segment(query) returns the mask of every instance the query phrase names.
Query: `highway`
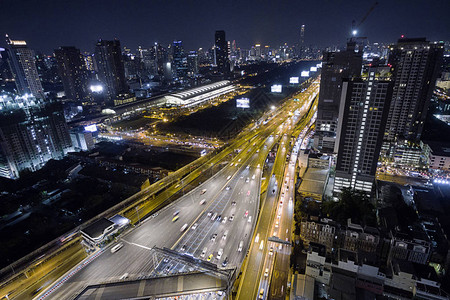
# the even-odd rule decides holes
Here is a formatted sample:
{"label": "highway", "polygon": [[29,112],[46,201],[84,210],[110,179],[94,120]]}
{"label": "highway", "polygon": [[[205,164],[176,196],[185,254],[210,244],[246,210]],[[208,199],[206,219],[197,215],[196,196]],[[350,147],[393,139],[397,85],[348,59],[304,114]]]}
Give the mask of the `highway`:
{"label": "highway", "polygon": [[[221,151],[211,156],[202,158],[168,176],[144,191],[131,198],[138,199],[138,203],[124,209],[121,213],[130,219],[137,227],[120,237],[124,247],[114,254],[110,252],[108,247],[97,254],[96,258],[89,257],[90,263],[72,273],[70,277],[60,277],[64,282],[45,299],[66,299],[71,297],[88,284],[117,280],[126,273],[131,278],[154,274],[155,270],[164,274],[184,271],[184,267],[168,260],[156,259],[151,250],[153,246],[170,248],[207,260],[212,255],[211,262],[226,268],[235,267],[239,269],[255,236],[254,232],[259,213],[259,226],[267,231],[271,223],[277,193],[263,193],[262,204],[260,198],[261,190],[266,191],[278,190],[277,181],[282,182],[285,159],[290,147],[291,133],[299,128],[295,124],[302,120],[310,101],[307,96],[319,87],[313,84],[306,92],[299,96],[300,101],[287,100],[275,110],[265,114],[259,123],[252,124],[243,130],[236,139]],[[30,299],[33,291],[38,290],[42,293],[46,288],[51,286],[68,268],[59,270],[62,263],[70,267],[72,261],[83,259],[84,252],[78,248],[74,253],[67,251],[42,268],[42,274],[46,270],[50,275],[30,274],[39,279],[28,285],[27,290],[14,288],[14,299]],[[225,163],[225,167],[194,189],[167,205],[167,199],[182,194],[182,190],[205,172],[209,171],[212,166]],[[273,171],[277,179],[271,177],[261,182],[262,173],[267,154],[275,144],[279,145],[277,156]],[[264,244],[263,251],[256,256],[261,260],[267,256],[267,248]],[[166,206],[145,220],[140,219],[166,204]],[[257,275],[263,274],[263,267],[259,263]],[[252,249],[246,261],[253,259]],[[268,236],[265,232],[261,238],[265,242]],[[257,288],[259,276],[253,278]],[[176,212],[178,217],[176,221],[172,221]],[[213,214],[217,214],[215,221],[211,220]],[[214,242],[210,239],[217,233]],[[199,204],[204,198],[206,203]],[[180,229],[187,223],[185,230]],[[216,219],[220,214],[221,220]],[[292,120],[290,124],[286,120]]]}
{"label": "highway", "polygon": [[[264,201],[263,206],[255,232],[255,238],[249,250],[249,257],[244,267],[237,294],[237,299],[269,299],[269,288],[271,281],[275,281],[273,293],[282,297],[286,292],[286,285],[289,269],[290,246],[282,245],[268,241],[268,237],[275,236],[290,243],[293,211],[293,201],[294,189],[295,163],[301,141],[306,134],[308,128],[314,123],[313,118],[316,108],[315,104],[309,112],[307,111],[318,93],[319,84],[315,81],[306,92],[298,96],[302,105],[301,115],[304,116],[296,126],[283,126],[278,134],[283,135],[280,148],[277,154],[272,177],[267,190],[267,197]],[[287,167],[285,163],[291,147],[288,139],[291,135],[300,137],[295,145]],[[278,261],[274,269],[274,261]],[[289,191],[289,198],[286,196]],[[291,189],[286,190],[287,186]],[[296,124],[295,120],[292,124]]]}
{"label": "highway", "polygon": [[[228,165],[201,185],[162,209],[156,214],[145,220],[127,234],[121,237],[124,247],[113,255],[108,248],[94,260],[66,281],[46,299],[65,299],[80,291],[85,285],[118,279],[126,273],[131,278],[149,275],[156,269],[164,273],[182,272],[184,267],[168,260],[155,260],[151,251],[153,246],[172,248],[181,252],[186,252],[206,260],[212,254],[212,262],[222,266],[223,261],[228,258],[226,267],[240,267],[253,233],[259,207],[261,169],[269,151],[278,139],[274,134],[289,117],[289,113],[301,107],[301,103],[291,101],[278,109],[278,115],[265,125],[261,125],[260,133],[256,137],[257,129],[252,132],[255,137],[248,139],[249,134],[244,135],[243,144],[238,155],[233,158]],[[289,143],[288,136],[283,136],[283,143]],[[215,241],[210,241],[213,234],[217,234]],[[240,242],[243,241],[242,250],[238,251]],[[187,223],[185,231],[180,229]],[[223,249],[222,254],[218,255],[219,249]],[[224,238],[224,231],[228,231],[226,238]],[[233,215],[234,219],[230,222],[229,217]],[[205,256],[201,254],[206,247]],[[205,198],[205,204],[199,204]],[[216,220],[210,220],[216,214]],[[222,221],[217,220],[220,214]],[[225,216],[228,221],[222,222]],[[172,220],[177,216],[177,221]]]}

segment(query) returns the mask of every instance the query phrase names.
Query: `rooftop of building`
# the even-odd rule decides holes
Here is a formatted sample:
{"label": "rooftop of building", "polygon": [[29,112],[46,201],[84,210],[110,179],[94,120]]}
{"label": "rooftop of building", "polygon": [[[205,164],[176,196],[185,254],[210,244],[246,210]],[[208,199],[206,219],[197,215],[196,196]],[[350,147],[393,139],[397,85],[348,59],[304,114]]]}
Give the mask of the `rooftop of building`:
{"label": "rooftop of building", "polygon": [[91,224],[85,228],[81,230],[83,232],[92,238],[96,238],[102,235],[107,228],[115,224],[114,222],[105,218],[102,218]]}
{"label": "rooftop of building", "polygon": [[435,156],[439,156],[450,157],[450,145],[449,143],[433,141],[429,141],[425,142],[427,143],[431,150],[431,154]]}
{"label": "rooftop of building", "polygon": [[304,176],[299,188],[299,192],[304,192],[318,194],[323,194],[325,187],[326,180],[328,175],[328,169],[312,168],[308,168]]}

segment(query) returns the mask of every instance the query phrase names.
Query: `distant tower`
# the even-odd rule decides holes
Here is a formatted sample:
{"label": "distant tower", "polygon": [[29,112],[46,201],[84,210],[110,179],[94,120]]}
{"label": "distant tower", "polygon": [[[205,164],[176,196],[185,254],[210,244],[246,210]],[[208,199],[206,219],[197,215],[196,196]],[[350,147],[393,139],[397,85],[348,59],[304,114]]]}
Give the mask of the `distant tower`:
{"label": "distant tower", "polygon": [[229,69],[228,54],[228,43],[227,43],[225,35],[225,31],[221,30],[215,32],[215,59],[218,70],[220,72],[223,74],[228,74]]}
{"label": "distant tower", "polygon": [[95,48],[95,59],[97,64],[99,80],[105,85],[107,93],[107,97],[112,103],[118,94],[128,92],[128,87],[126,82],[123,58],[121,51],[120,41],[116,39],[112,41],[99,40]]}
{"label": "distant tower", "polygon": [[305,26],[306,25],[303,25],[301,26],[300,35],[300,43],[303,48],[304,42]]}
{"label": "distant tower", "polygon": [[188,72],[187,61],[187,60],[182,43],[182,41],[174,41],[172,51],[173,49],[173,67],[174,75],[176,79],[181,79],[185,78]]}
{"label": "distant tower", "polygon": [[305,50],[304,41],[305,29],[305,25],[302,25],[300,31],[300,39],[299,52],[299,56],[300,58],[304,58]]}
{"label": "distant tower", "polygon": [[7,34],[6,36],[6,40],[8,47],[8,53],[10,69],[14,77],[17,89],[19,94],[31,94],[37,98],[44,99],[44,95],[43,90],[36,66],[34,51],[28,48],[25,41],[15,40],[11,40]]}
{"label": "distant tower", "polygon": [[54,51],[58,66],[58,68],[63,84],[66,96],[68,99],[81,102],[90,100],[90,97],[88,89],[88,73],[84,59],[79,49],[72,47],[61,47]]}

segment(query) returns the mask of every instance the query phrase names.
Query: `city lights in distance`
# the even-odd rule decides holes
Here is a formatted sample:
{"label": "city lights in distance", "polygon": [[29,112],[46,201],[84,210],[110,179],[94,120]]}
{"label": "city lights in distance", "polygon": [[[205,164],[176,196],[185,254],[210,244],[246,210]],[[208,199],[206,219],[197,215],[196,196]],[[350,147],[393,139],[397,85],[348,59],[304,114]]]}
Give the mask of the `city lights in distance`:
{"label": "city lights in distance", "polygon": [[271,88],[271,92],[274,93],[281,93],[282,91],[282,85],[272,85]]}
{"label": "city lights in distance", "polygon": [[248,98],[238,98],[240,99],[236,99],[236,107],[239,108],[250,108],[250,99]]}
{"label": "city lights in distance", "polygon": [[290,82],[289,80],[290,84],[298,84],[299,82],[299,77],[290,77]]}
{"label": "city lights in distance", "polygon": [[309,77],[309,71],[302,71],[301,74],[302,77]]}
{"label": "city lights in distance", "polygon": [[96,84],[98,85],[91,85],[90,88],[91,92],[96,93],[102,93],[103,91],[103,87],[104,86],[100,85]]}

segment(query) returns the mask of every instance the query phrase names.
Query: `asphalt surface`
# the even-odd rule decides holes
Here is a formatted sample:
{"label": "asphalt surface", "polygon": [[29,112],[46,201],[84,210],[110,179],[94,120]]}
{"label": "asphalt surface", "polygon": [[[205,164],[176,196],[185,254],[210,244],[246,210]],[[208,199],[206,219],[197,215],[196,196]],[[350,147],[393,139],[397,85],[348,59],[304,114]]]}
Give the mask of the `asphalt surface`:
{"label": "asphalt surface", "polygon": [[[174,264],[170,261],[162,261],[155,258],[151,251],[152,246],[172,248],[175,244],[175,250],[186,244],[187,252],[206,260],[211,253],[215,256],[213,262],[221,266],[224,258],[229,257],[229,263],[226,267],[239,266],[246,252],[252,232],[257,219],[261,171],[265,159],[274,142],[274,137],[266,139],[262,133],[262,137],[249,140],[247,148],[242,148],[240,154],[233,159],[231,163],[198,187],[161,210],[141,223],[133,230],[121,238],[124,247],[115,253],[111,253],[108,248],[97,258],[71,277],[45,299],[66,299],[81,291],[86,285],[118,279],[126,273],[131,277],[136,276],[149,276],[155,268],[163,269],[166,275],[183,271],[183,266]],[[208,211],[229,217],[234,214],[234,221],[228,222],[211,221],[207,216]],[[215,233],[219,234],[215,242],[210,242],[210,236]],[[206,257],[199,257],[204,247],[208,248]],[[224,253],[218,260],[216,252],[222,248]],[[237,251],[241,241],[245,242],[242,251]],[[276,126],[268,126],[266,137]],[[225,230],[229,230],[226,240],[222,238]],[[184,224],[188,224],[185,231],[180,230]],[[191,228],[194,223],[199,223],[196,229]],[[161,263],[168,266],[164,268],[160,268]],[[204,198],[206,203],[202,205],[200,203]],[[249,212],[247,217],[243,216],[247,210]],[[236,201],[236,205],[231,205],[231,201]],[[179,217],[173,222],[175,214]]]}
{"label": "asphalt surface", "polygon": [[[275,174],[283,174],[284,162],[287,152],[290,135],[282,135],[291,129],[291,123],[285,121],[292,116],[288,113],[299,109],[301,104],[291,101],[279,109],[273,118],[259,127],[264,128],[258,136],[249,140],[246,146],[235,149],[241,152],[225,167],[208,180],[140,223],[137,227],[120,238],[124,246],[118,251],[112,254],[110,249],[114,244],[108,247],[94,260],[68,278],[53,292],[45,299],[70,299],[88,285],[117,280],[126,274],[131,278],[153,275],[156,269],[159,275],[166,275],[186,271],[186,267],[169,259],[161,259],[152,252],[152,247],[169,248],[206,260],[212,255],[211,262],[221,267],[240,267],[251,242],[258,215],[262,167],[269,151],[276,142],[280,142],[277,158],[281,162],[275,165]],[[249,260],[255,260],[255,268],[251,269],[254,286],[252,290],[259,284],[258,278],[263,272],[263,262],[267,254],[267,240],[272,223],[277,193],[271,193],[273,189],[278,190],[282,177],[270,178],[267,197],[264,204],[269,209],[263,209],[260,217],[258,233],[263,244],[262,250],[254,246],[249,255]],[[297,114],[292,118],[297,122],[302,115]],[[215,220],[211,220],[209,213],[217,215]],[[215,241],[210,240],[213,234],[217,234]],[[234,220],[230,222],[228,218],[234,214]],[[242,251],[238,250],[242,240]],[[221,265],[226,258],[228,263]],[[222,223],[225,216],[228,220]],[[206,200],[204,204],[200,204],[202,200]],[[202,255],[204,247],[207,251]],[[237,205],[231,205],[234,200]],[[216,219],[220,215],[222,220]],[[195,224],[196,229],[191,228]]]}
{"label": "asphalt surface", "polygon": [[[278,133],[284,134],[277,155],[273,172],[274,176],[269,184],[268,193],[263,205],[259,222],[256,229],[256,238],[250,249],[249,259],[244,269],[237,295],[237,299],[254,299],[283,298],[287,289],[286,285],[289,272],[289,266],[290,246],[282,245],[266,240],[272,236],[290,242],[293,211],[293,200],[295,164],[301,141],[296,143],[289,161],[285,166],[288,152],[290,148],[288,138],[298,130],[288,125],[298,123],[298,118],[293,118],[293,122],[280,127]],[[308,121],[307,123],[301,123],[303,127],[297,134],[303,138],[312,122]],[[304,96],[301,103],[311,103],[317,93],[312,93]],[[299,117],[304,115],[309,105],[303,105]],[[318,90],[318,85],[310,90]],[[269,287],[272,289],[269,294]],[[285,182],[288,175],[289,179]]]}

